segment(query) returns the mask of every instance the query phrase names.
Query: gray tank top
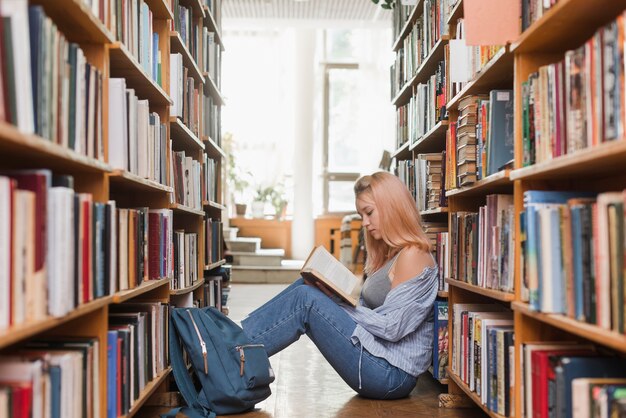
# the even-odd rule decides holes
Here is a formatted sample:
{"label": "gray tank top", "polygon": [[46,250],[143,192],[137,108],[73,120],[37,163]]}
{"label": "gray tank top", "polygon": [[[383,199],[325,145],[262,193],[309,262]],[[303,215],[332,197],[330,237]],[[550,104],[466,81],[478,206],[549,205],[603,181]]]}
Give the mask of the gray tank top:
{"label": "gray tank top", "polygon": [[361,296],[366,307],[373,309],[377,308],[383,304],[387,295],[391,289],[391,281],[389,276],[389,272],[400,253],[398,253],[384,265],[365,280],[361,292]]}

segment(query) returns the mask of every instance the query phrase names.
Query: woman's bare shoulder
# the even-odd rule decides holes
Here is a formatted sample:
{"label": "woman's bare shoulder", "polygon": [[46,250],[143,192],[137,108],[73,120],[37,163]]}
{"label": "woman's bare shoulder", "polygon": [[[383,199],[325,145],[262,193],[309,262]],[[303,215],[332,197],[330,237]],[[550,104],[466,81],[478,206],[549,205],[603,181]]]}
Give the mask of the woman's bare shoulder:
{"label": "woman's bare shoulder", "polygon": [[406,247],[402,250],[394,267],[394,284],[398,284],[417,276],[423,272],[426,268],[435,266],[433,258],[429,252],[423,250],[416,246],[409,246],[411,247]]}

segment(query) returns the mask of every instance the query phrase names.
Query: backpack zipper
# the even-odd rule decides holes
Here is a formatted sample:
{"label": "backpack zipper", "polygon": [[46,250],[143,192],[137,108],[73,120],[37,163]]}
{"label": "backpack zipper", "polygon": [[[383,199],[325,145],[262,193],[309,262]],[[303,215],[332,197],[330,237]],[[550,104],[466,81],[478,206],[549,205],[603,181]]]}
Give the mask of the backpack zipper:
{"label": "backpack zipper", "polygon": [[264,347],[264,345],[262,344],[248,344],[244,345],[239,345],[234,347],[239,351],[240,359],[240,376],[243,376],[245,360],[245,357],[244,348],[253,347]]}
{"label": "backpack zipper", "polygon": [[206,345],[202,337],[190,310],[187,310],[187,314],[188,313],[190,317],[194,327],[201,346],[202,353],[204,362],[204,370],[205,374],[208,374],[208,367],[207,352]]}

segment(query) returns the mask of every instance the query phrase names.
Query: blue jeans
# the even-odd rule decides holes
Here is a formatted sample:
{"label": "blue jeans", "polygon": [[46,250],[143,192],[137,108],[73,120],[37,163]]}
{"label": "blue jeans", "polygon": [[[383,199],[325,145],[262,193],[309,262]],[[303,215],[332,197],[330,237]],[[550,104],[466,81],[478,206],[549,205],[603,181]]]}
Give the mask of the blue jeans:
{"label": "blue jeans", "polygon": [[416,385],[417,379],[400,369],[388,363],[385,359],[371,355],[358,344],[353,344],[351,337],[357,323],[334,301],[314,286],[309,286],[300,278],[272,299],[252,313],[242,321],[243,330],[252,342],[264,344],[269,356],[275,354],[299,339],[301,335],[306,333],[330,364],[350,387],[362,396],[378,399],[394,399],[406,397]]}

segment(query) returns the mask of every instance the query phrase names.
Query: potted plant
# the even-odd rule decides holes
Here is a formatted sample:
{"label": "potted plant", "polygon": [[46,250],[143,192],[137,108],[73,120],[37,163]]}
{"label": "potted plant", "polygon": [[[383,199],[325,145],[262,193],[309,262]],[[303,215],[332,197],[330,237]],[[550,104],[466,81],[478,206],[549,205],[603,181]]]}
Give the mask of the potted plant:
{"label": "potted plant", "polygon": [[272,194],[273,190],[272,186],[264,187],[260,185],[255,188],[255,195],[251,205],[252,213],[253,218],[263,218],[264,216],[266,203],[270,201]]}
{"label": "potted plant", "polygon": [[285,218],[288,201],[285,192],[283,183],[279,183],[272,189],[270,201],[275,211],[275,217],[278,221]]}
{"label": "potted plant", "polygon": [[250,186],[250,179],[252,178],[252,174],[248,171],[246,171],[236,164],[234,153],[235,144],[231,133],[226,133],[224,136],[224,147],[226,154],[226,175],[228,190],[231,201],[235,206],[237,216],[244,216],[247,209],[247,203],[245,203],[246,192]]}

